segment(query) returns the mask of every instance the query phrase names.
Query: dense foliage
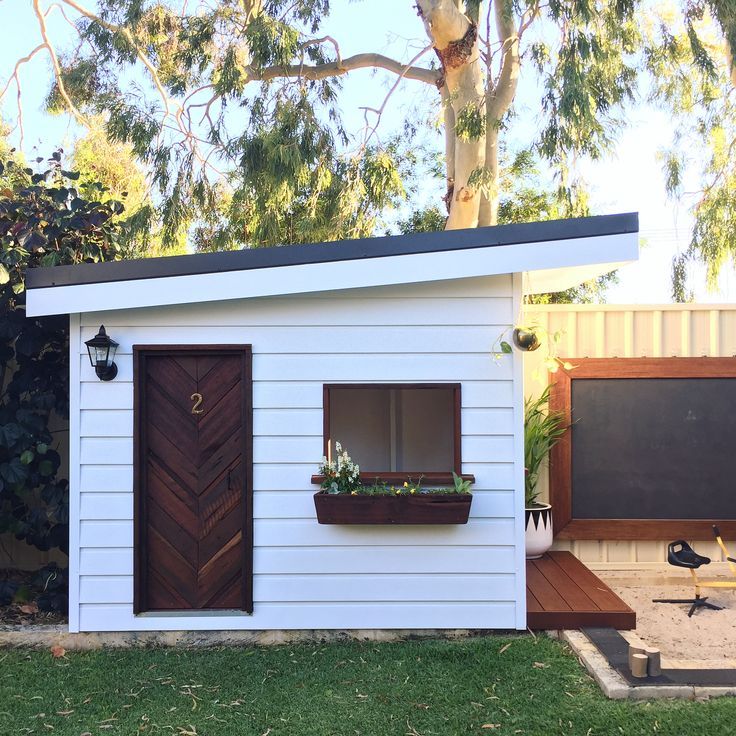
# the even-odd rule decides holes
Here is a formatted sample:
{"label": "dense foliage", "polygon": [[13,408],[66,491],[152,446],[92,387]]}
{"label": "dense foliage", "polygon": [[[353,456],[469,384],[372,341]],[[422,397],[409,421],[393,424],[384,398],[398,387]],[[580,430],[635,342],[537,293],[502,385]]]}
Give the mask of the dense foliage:
{"label": "dense foliage", "polygon": [[27,581],[5,579],[0,581],[0,607],[7,606],[13,603],[21,606],[32,600],[40,611],[59,613],[66,613],[68,606],[68,571],[60,567],[55,563],[49,563],[28,577]]}
{"label": "dense foliage", "polygon": [[[10,159],[0,163],[0,532],[10,532],[43,551],[55,547],[68,550],[68,480],[59,477],[60,458],[55,434],[64,430],[68,411],[68,320],[67,316],[27,317],[25,311],[25,279],[28,268],[118,259],[120,253],[115,217],[122,212],[122,205],[114,200],[100,201],[105,188],[88,184],[85,197],[75,188],[80,174],[62,169],[61,152],[55,152],[49,160],[37,159],[38,171]],[[96,190],[99,198],[88,198]]]}

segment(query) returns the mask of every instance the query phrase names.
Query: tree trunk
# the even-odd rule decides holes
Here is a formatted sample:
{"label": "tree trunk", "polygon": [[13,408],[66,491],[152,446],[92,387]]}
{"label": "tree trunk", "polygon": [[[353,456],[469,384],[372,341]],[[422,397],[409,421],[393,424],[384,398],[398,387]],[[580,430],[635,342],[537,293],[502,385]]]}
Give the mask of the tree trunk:
{"label": "tree trunk", "polygon": [[[477,37],[477,26],[458,7],[454,0],[417,0],[417,6],[435,50],[442,64],[443,76],[441,83],[443,97],[449,109],[445,112],[446,136],[451,137],[446,144],[446,151],[452,154],[452,161],[448,160],[448,194],[449,214],[445,229],[471,228],[477,226],[480,201],[480,189],[469,181],[475,171],[483,168],[485,161],[485,135],[469,139],[457,137],[456,126],[461,114],[474,110],[484,114],[485,102],[484,84]],[[455,124],[452,128],[447,127],[451,121]]]}
{"label": "tree trunk", "polygon": [[500,70],[494,84],[491,75],[491,69],[488,69],[488,77],[486,97],[486,175],[485,179],[486,189],[482,197],[479,213],[479,226],[497,225],[499,200],[499,171],[498,148],[501,121],[513,103],[517,89],[520,70],[519,38],[511,0],[492,0],[494,4],[495,23],[497,35],[501,43],[502,53]]}
{"label": "tree trunk", "polygon": [[731,46],[727,38],[725,42],[726,48],[726,56],[731,82],[733,87],[736,87],[736,65],[734,65],[733,53]]}
{"label": "tree trunk", "polygon": [[455,117],[446,86],[443,86],[440,91],[443,109],[443,116],[445,132],[445,151],[446,173],[446,189],[445,202],[448,212],[450,211],[453,197],[455,177]]}
{"label": "tree trunk", "polygon": [[486,171],[485,182],[486,189],[482,194],[479,212],[478,226],[487,226],[496,225],[498,221],[498,212],[500,196],[499,185],[499,160],[498,155],[499,133],[498,127],[487,127],[486,134],[486,154],[485,167]]}

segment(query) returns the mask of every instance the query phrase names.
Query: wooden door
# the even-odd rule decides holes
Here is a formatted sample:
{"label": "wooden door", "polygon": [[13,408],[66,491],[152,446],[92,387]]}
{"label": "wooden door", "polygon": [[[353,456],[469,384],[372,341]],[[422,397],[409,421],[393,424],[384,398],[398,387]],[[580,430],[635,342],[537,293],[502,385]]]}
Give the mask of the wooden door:
{"label": "wooden door", "polygon": [[251,347],[197,347],[139,346],[134,348],[135,360],[136,468],[135,611],[226,609],[252,610],[252,576]]}

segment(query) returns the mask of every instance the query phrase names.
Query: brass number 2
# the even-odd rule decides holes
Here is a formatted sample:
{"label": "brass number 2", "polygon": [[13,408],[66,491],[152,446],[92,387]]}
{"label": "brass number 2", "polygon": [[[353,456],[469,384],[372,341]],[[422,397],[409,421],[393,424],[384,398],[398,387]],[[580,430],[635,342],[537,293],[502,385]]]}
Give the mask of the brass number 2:
{"label": "brass number 2", "polygon": [[190,398],[192,400],[195,402],[191,410],[191,414],[200,414],[204,412],[200,407],[203,401],[203,396],[199,393],[193,393]]}

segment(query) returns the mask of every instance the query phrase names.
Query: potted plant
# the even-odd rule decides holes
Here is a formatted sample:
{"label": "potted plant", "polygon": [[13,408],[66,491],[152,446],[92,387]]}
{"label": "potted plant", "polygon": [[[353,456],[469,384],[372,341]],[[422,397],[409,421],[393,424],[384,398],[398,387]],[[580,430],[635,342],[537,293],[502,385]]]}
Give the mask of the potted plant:
{"label": "potted plant", "polygon": [[465,524],[468,520],[471,501],[470,482],[453,473],[454,485],[448,488],[426,489],[421,487],[421,478],[416,482],[409,480],[393,485],[383,482],[379,477],[370,485],[365,485],[360,478],[360,469],[340,443],[336,442],[336,459],[323,457],[319,467],[319,475],[324,478],[320,490],[313,496],[319,524]]}
{"label": "potted plant", "polygon": [[541,468],[550,451],[567,429],[564,414],[556,411],[550,411],[548,407],[550,385],[536,399],[528,398],[525,402],[524,446],[525,452],[525,491],[526,555],[527,559],[538,559],[551,547],[553,539],[552,516],[550,504],[537,501],[540,493],[537,487]]}

